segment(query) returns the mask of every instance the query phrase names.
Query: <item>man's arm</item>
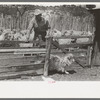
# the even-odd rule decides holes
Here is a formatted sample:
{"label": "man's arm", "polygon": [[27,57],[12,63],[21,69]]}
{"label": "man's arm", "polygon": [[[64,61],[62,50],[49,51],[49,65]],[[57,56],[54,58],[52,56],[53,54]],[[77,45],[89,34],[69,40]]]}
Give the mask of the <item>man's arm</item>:
{"label": "man's arm", "polygon": [[46,20],[47,30],[51,28],[50,25],[48,21],[47,22]]}
{"label": "man's arm", "polygon": [[35,18],[36,17],[32,18],[30,22],[29,23],[28,29],[27,27],[28,33],[27,40],[29,40],[30,36],[31,33],[34,26]]}

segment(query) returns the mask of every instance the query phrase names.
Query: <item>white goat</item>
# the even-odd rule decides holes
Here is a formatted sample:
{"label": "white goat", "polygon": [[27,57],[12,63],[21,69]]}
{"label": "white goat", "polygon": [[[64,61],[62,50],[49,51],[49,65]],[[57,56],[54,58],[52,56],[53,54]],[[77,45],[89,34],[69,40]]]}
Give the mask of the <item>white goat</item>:
{"label": "white goat", "polygon": [[54,39],[57,37],[61,37],[63,34],[59,31],[56,29],[55,28],[52,34],[52,38],[53,36],[54,40],[58,41],[59,44],[70,44],[72,40],[73,39]]}

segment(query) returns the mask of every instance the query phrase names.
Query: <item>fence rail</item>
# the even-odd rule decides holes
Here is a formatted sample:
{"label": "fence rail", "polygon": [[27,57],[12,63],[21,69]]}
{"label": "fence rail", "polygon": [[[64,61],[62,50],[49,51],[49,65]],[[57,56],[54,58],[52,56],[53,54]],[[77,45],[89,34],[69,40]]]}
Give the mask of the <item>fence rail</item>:
{"label": "fence rail", "polygon": [[[66,37],[67,39],[70,38],[76,38],[74,39],[79,38],[85,38],[83,37],[89,38],[89,42],[82,43],[78,44],[72,44],[64,45],[62,46],[56,43],[52,43],[55,41],[51,40],[54,38],[48,36],[47,39],[47,45],[46,43],[47,47],[47,50],[45,62],[44,69],[44,75],[47,76],[48,75],[48,71],[50,56],[50,54],[61,54],[61,52],[64,53],[68,53],[70,52],[66,51],[66,48],[73,47],[71,48],[78,47],[87,46],[87,49],[85,50],[86,56],[84,56],[83,59],[85,57],[86,59],[86,65],[85,65],[80,62],[77,58],[78,57],[74,57],[75,61],[76,62],[83,67],[87,66],[87,65],[90,66],[91,66],[91,60],[92,46],[92,36],[79,36],[73,37],[75,36]],[[53,50],[52,52],[52,46],[50,46],[54,44],[58,49],[62,50],[60,52],[56,50],[55,51]],[[83,50],[79,51],[75,52],[77,51],[71,51],[71,53],[83,53]],[[60,39],[62,38],[64,37],[60,37]]]}

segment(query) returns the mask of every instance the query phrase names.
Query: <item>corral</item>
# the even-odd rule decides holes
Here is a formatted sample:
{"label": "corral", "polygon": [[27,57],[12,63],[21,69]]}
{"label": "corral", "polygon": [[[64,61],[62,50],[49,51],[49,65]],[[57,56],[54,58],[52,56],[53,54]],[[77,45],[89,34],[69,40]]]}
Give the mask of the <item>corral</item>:
{"label": "corral", "polygon": [[[90,36],[78,36],[56,37],[59,38],[89,38],[89,40],[88,42],[78,43],[80,44],[74,43],[62,45],[58,45],[53,42],[53,38],[48,36],[46,37],[47,39],[46,44],[44,43],[40,43],[42,44],[40,48],[38,47],[29,47],[31,48],[23,47],[19,47],[18,49],[18,45],[22,43],[23,44],[31,44],[33,41],[29,43],[25,43],[20,41],[21,42],[15,41],[2,41],[2,45],[6,45],[9,44],[9,45],[13,43],[17,44],[17,46],[13,48],[9,47],[3,48],[5,47],[0,48],[0,79],[15,78],[22,77],[20,76],[27,75],[43,75],[43,72],[46,77],[48,74],[48,69],[50,62],[49,64],[50,55],[52,54],[63,55],[63,53],[73,53],[75,57],[73,58],[77,59],[76,62],[82,67],[90,66],[91,64],[91,57],[92,37]],[[85,58],[85,63],[81,63],[83,62],[78,59],[80,58]],[[85,45],[85,49],[79,48],[74,49],[75,47],[84,47]],[[52,43],[56,48],[55,50],[53,46],[53,49],[51,49]],[[69,47],[74,48],[71,50],[67,51],[68,48],[71,48]],[[45,48],[41,47],[43,46],[47,47]],[[45,66],[44,64],[45,62]],[[35,44],[35,41],[34,42]],[[58,51],[57,49],[58,48]]]}
{"label": "corral", "polygon": [[[1,14],[1,21],[0,26],[4,28],[1,28],[1,33],[2,33],[2,29],[5,34],[1,35],[0,38],[0,80],[16,78],[21,78],[26,76],[30,76],[34,77],[39,75],[40,76],[44,74],[44,76],[49,76],[52,72],[49,71],[50,65],[50,56],[53,55],[59,55],[60,58],[66,54],[72,54],[75,61],[71,66],[67,66],[71,69],[73,69],[73,65],[74,63],[74,68],[78,69],[83,69],[90,68],[91,66],[91,56],[93,48],[94,31],[95,31],[93,15],[91,14],[85,9],[81,7],[76,7],[75,9],[79,11],[78,15],[77,16],[73,10],[74,6],[63,6],[59,9],[54,7],[52,11],[48,6],[48,11],[45,7],[45,11],[43,14],[44,18],[49,21],[51,28],[48,32],[47,36],[46,37],[46,42],[43,42],[40,36],[39,40],[33,41],[34,36],[34,32],[33,29],[30,37],[30,41],[26,41],[27,33],[28,29],[30,26],[28,27],[29,22],[34,15],[34,11],[30,10],[27,11],[22,13],[25,14],[16,20],[13,18],[13,21],[11,22],[12,19],[10,17],[14,17],[11,15],[9,15],[9,20],[7,15],[5,18],[3,14]],[[82,11],[83,16],[81,15],[80,14],[80,10],[78,9],[82,9],[83,13]],[[11,24],[6,24],[9,22]],[[24,9],[24,6],[21,7]],[[68,9],[69,11],[68,13],[67,11]],[[6,28],[11,28],[9,29]]]}

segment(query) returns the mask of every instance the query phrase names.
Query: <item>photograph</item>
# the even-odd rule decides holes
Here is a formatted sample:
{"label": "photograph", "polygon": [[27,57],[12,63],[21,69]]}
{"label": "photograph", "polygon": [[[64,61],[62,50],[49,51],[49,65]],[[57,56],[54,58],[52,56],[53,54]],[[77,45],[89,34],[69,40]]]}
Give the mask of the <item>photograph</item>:
{"label": "photograph", "polygon": [[34,82],[35,81],[42,82],[46,81],[50,83],[54,83],[57,81],[100,81],[100,41],[99,36],[100,30],[99,25],[100,27],[100,3],[70,3],[64,2],[66,3],[45,3],[41,2],[43,3],[0,3],[0,81],[30,81]]}

